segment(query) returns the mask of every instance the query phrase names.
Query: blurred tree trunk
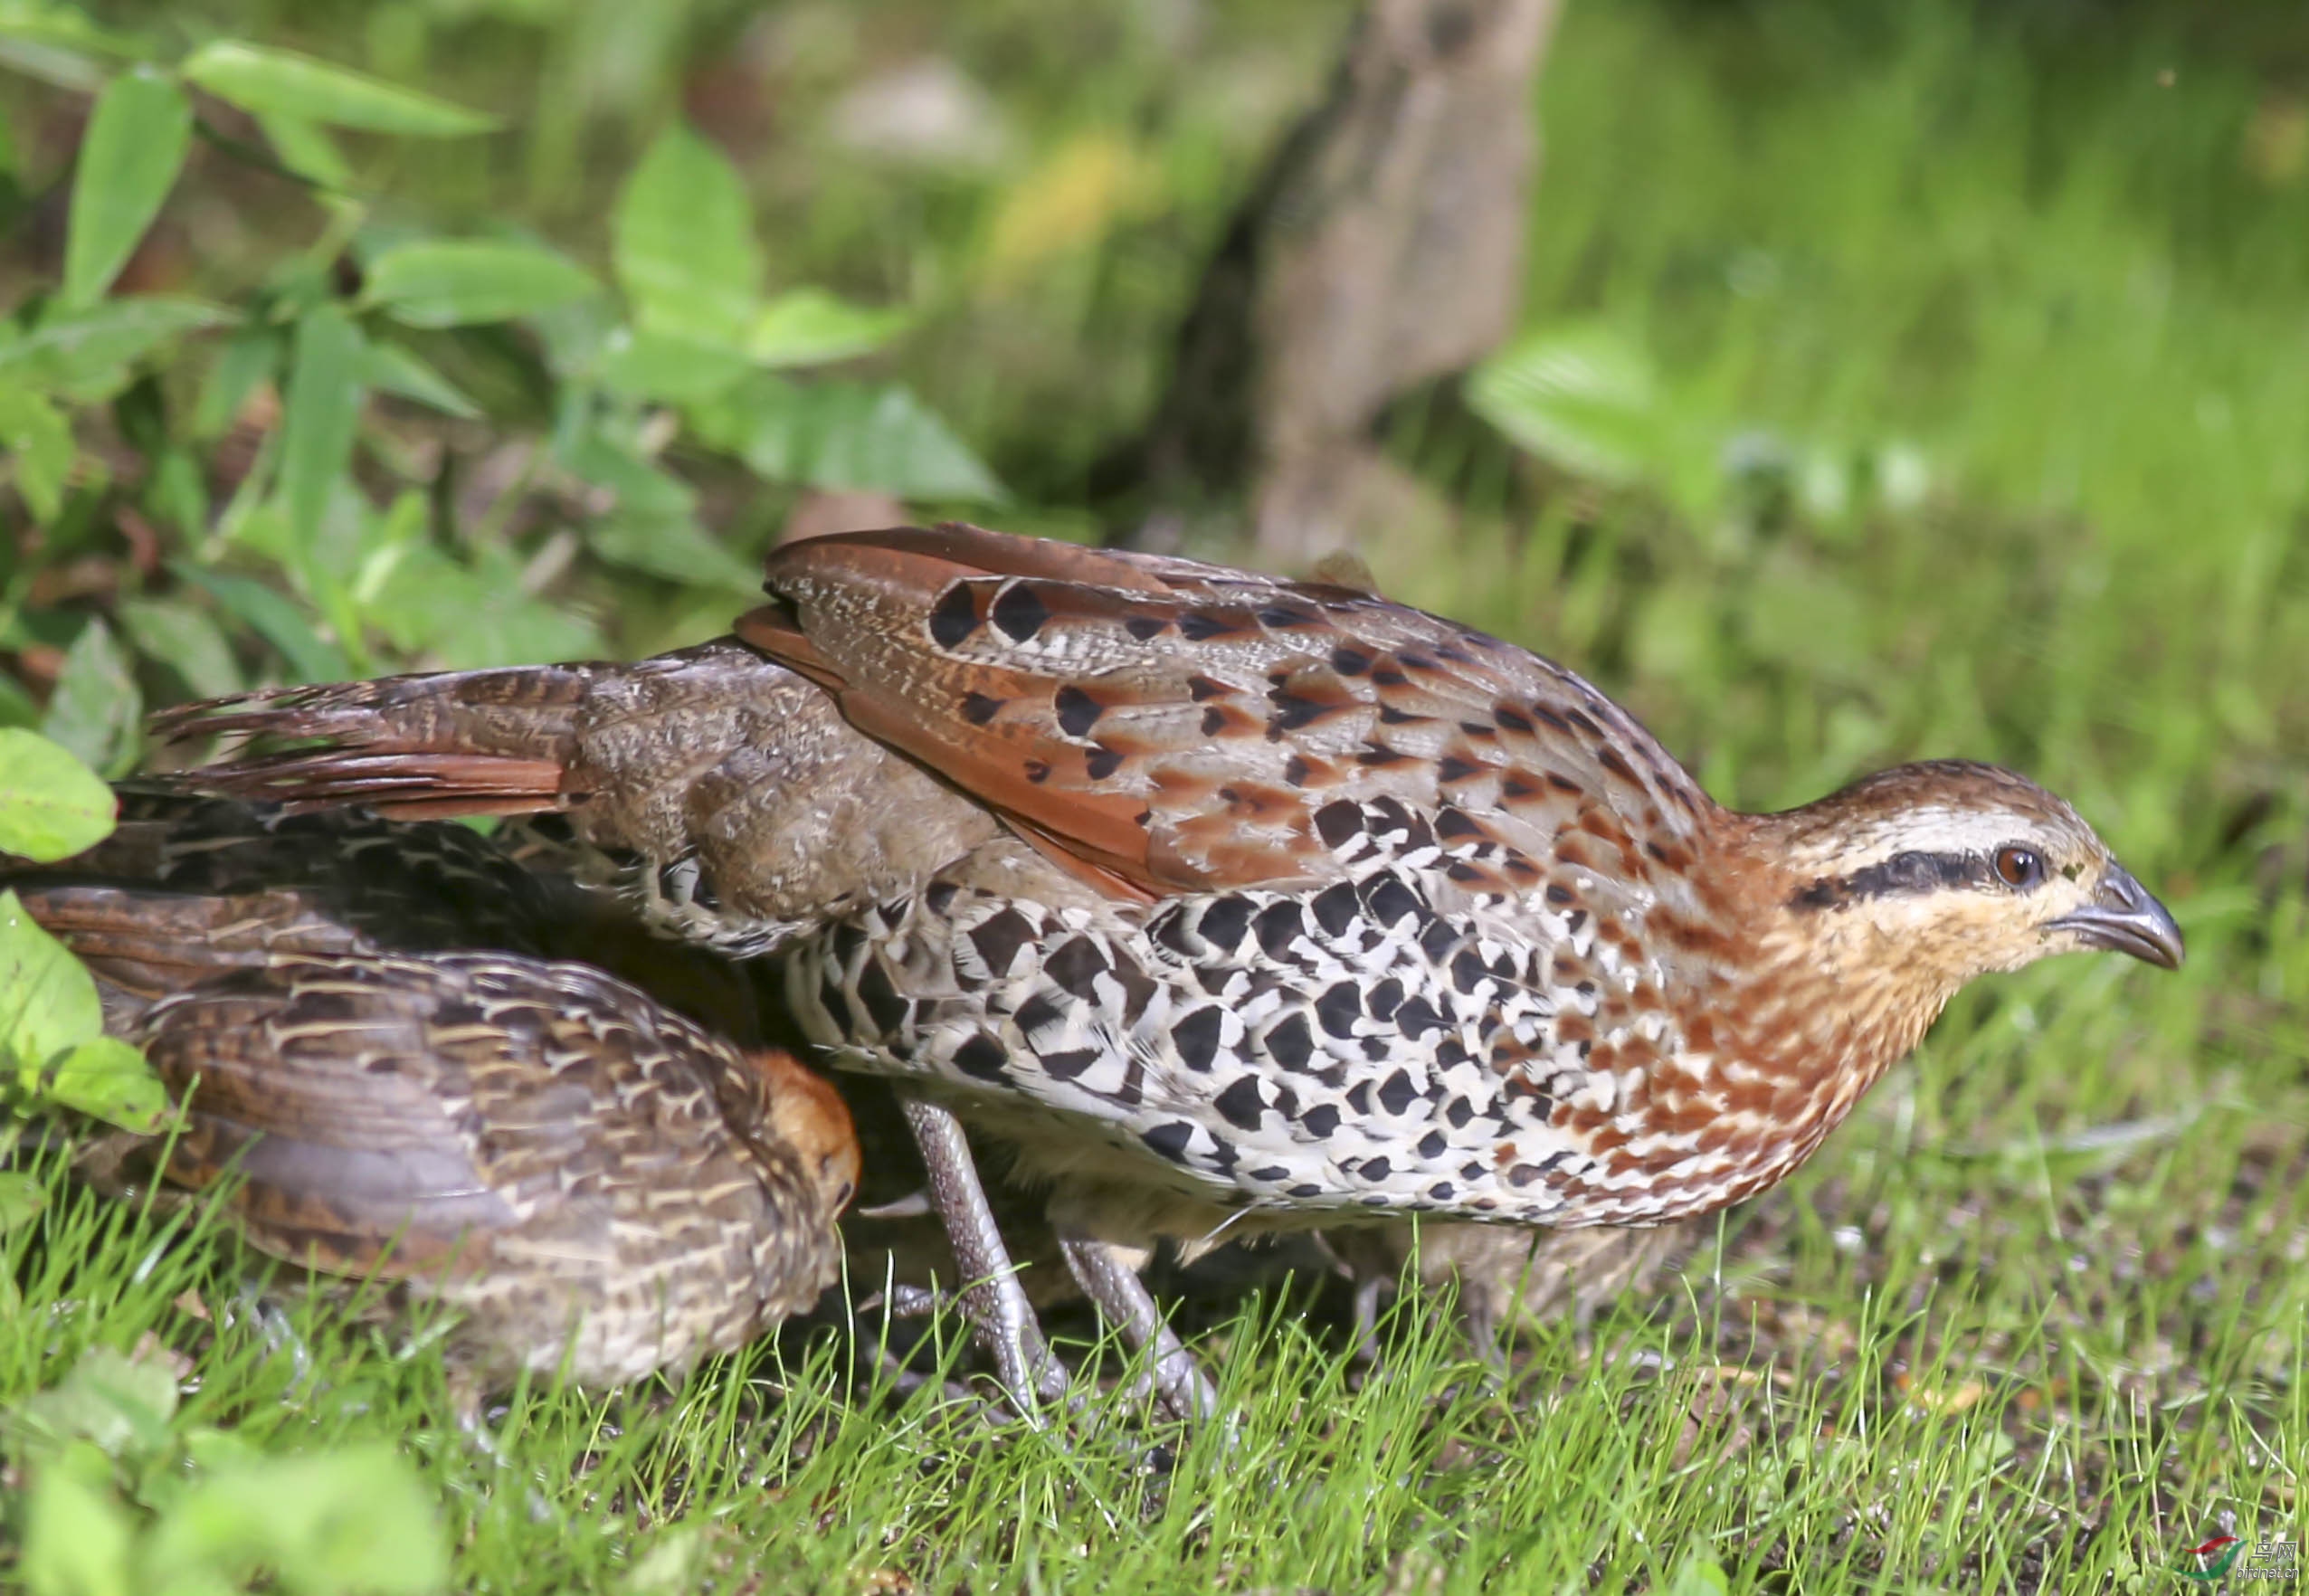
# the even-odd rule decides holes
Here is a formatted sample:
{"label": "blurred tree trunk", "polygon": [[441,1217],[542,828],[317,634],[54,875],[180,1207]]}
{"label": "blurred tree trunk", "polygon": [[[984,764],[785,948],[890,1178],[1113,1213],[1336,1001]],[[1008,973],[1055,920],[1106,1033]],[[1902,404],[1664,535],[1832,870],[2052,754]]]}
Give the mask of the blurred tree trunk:
{"label": "blurred tree trunk", "polygon": [[1172,379],[1142,443],[1135,474],[1156,504],[1249,503],[1259,556],[1268,564],[1298,567],[1356,542],[1358,527],[1383,522],[1411,485],[1373,451],[1373,426],[1391,399],[1478,361],[1512,328],[1521,280],[1528,191],[1537,156],[1534,86],[1561,0],[1367,0],[1326,100],[1292,129],[1234,221],[1182,327]]}

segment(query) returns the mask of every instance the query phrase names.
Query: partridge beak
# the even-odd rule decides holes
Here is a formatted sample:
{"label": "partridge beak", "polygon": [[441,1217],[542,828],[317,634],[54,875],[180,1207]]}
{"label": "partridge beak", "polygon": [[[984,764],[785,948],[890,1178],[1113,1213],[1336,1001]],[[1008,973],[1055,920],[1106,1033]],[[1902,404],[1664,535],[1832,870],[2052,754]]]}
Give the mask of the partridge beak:
{"label": "partridge beak", "polygon": [[2186,952],[2181,933],[2169,911],[2124,869],[2112,861],[2105,871],[2093,903],[2050,923],[2049,928],[2071,931],[2083,945],[2124,953],[2168,970],[2179,969]]}

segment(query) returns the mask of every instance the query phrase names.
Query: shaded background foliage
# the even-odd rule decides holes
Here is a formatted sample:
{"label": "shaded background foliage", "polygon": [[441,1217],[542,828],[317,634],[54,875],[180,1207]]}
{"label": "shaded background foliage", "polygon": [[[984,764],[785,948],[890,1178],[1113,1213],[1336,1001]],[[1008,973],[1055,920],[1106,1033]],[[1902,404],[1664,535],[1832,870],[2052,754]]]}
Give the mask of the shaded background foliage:
{"label": "shaded background foliage", "polygon": [[[1573,661],[1636,708],[1723,798],[1758,806],[1803,801],[1872,765],[1941,752],[2011,761],[2067,793],[2183,914],[2193,968],[2168,992],[2055,967],[1970,994],[1928,1049],[1757,1221],[1758,1278],[1837,1325],[1962,1259],[1990,1285],[1938,1345],[2020,1340],[1987,1359],[2049,1406],[1982,1411],[1993,1446],[1868,1528],[1836,1504],[1898,1490],[1900,1445],[1854,1462],[1792,1443],[1774,1458],[1816,1485],[1754,1499],[1736,1532],[1689,1507],[1735,1572],[1805,1563],[1787,1548],[1814,1531],[1867,1570],[1969,1569],[1978,1580],[2163,1578],[2156,1551],[2212,1508],[2298,1512],[2271,1458],[2303,1455],[2298,1376],[2304,1107],[2303,832],[2309,796],[2309,24],[2277,4],[1573,0],[1536,97],[1546,149],[1530,214],[1521,331],[1476,371],[1409,394],[1376,431],[1396,489],[1360,545],[1383,588]],[[951,512],[1062,537],[1163,535],[1195,553],[1244,552],[1240,502],[1165,502],[1113,470],[1148,422],[1204,267],[1278,138],[1316,98],[1349,18],[1337,0],[876,1],[467,0],[0,7],[0,725],[41,727],[110,774],[137,764],[142,708],[262,681],[674,646],[719,631],[778,536]],[[451,137],[332,128],[195,72],[184,170],[103,299],[69,302],[74,183],[94,90],[132,60],[182,63],[225,40],[305,52],[493,120]],[[1542,1547],[1507,1534],[1514,1491],[1580,1488],[1544,1471],[1453,1503],[1465,1532],[1511,1562],[1665,1584],[1676,1566],[1563,1532]],[[507,251],[521,292],[442,305],[442,242]],[[925,1569],[1024,1533],[964,1508],[899,1560]],[[1408,1531],[1323,1553],[1349,1585],[1400,1555]],[[2030,1257],[2043,1209],[2079,1244],[2073,1264]],[[1204,1527],[1177,1555],[1285,1556]],[[139,303],[169,307],[100,339],[75,321]],[[852,1568],[876,1543],[845,1529],[824,1553]]]}

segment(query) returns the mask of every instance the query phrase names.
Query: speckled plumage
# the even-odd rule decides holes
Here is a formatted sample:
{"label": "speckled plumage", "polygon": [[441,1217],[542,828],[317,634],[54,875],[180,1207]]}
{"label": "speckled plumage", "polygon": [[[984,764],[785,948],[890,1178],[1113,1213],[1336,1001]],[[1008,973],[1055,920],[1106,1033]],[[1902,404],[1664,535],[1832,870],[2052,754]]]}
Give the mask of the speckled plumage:
{"label": "speckled plumage", "polygon": [[173,1097],[188,1099],[182,1131],[172,1138],[95,1135],[80,1162],[100,1186],[176,1201],[216,1188],[232,1229],[255,1251],[288,1264],[276,1287],[319,1275],[377,1287],[348,1294],[371,1311],[398,1316],[426,1301],[449,1311],[451,1361],[486,1384],[563,1370],[583,1384],[618,1384],[736,1346],[814,1301],[840,1269],[835,1218],[857,1183],[859,1150],[833,1089],[776,1049],[742,1050],[591,965],[506,952],[437,952],[477,941],[521,947],[594,932],[588,915],[549,915],[568,887],[534,879],[463,827],[398,825],[348,816],[285,817],[232,803],[129,793],[122,829],[90,853],[55,866],[0,868],[32,917],[86,960],[98,977],[109,1031],[142,1047]]}
{"label": "speckled plumage", "polygon": [[[1573,672],[1497,640],[1354,589],[946,527],[811,539],[771,556],[767,605],[738,621],[736,639],[639,666],[480,673],[262,695],[178,715],[168,728],[321,738],[318,749],[248,755],[201,779],[309,803],[369,798],[405,805],[560,809],[592,843],[632,856],[629,878],[671,929],[782,959],[792,1012],[838,1063],[885,1073],[1020,1143],[1026,1164],[1055,1177],[1061,1228],[1121,1243],[1411,1213],[1562,1227],[1659,1222],[1704,1213],[1769,1186],[1808,1155],[1969,978],[2074,946],[2111,946],[2175,964],[2179,933],[2065,803],[2008,771],[1955,761],[1899,767],[1788,814],[1748,815],[1715,804],[1636,721]],[[778,709],[736,727],[727,692]],[[499,713],[524,698],[555,701],[542,718]]]}

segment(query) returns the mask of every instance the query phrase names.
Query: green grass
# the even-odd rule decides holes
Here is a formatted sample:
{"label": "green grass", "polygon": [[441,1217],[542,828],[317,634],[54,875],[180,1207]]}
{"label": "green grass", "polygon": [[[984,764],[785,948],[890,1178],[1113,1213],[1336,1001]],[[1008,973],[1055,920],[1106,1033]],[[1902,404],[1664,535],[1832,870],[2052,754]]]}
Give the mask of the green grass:
{"label": "green grass", "polygon": [[[1623,698],[1727,800],[1799,802],[1878,763],[1941,753],[2010,760],[2070,796],[2186,925],[2190,964],[2173,978],[2112,959],[2065,959],[1973,990],[1804,1171],[1744,1211],[1658,1297],[1526,1338],[1502,1385],[1417,1307],[1390,1319],[1386,1374],[1366,1381],[1300,1292],[1269,1290],[1202,1339],[1240,1426],[1156,1456],[1137,1416],[1097,1406],[1066,1436],[984,1433],[928,1397],[860,1392],[869,1352],[822,1328],[664,1388],[608,1399],[522,1392],[493,1422],[496,1459],[461,1435],[438,1361],[307,1310],[318,1377],[304,1384],[252,1325],[203,1323],[175,1305],[188,1287],[222,1316],[233,1278],[222,1249],[51,1182],[51,1207],[5,1242],[25,1308],[0,1321],[0,1405],[57,1383],[85,1347],[157,1342],[195,1360],[178,1428],[225,1427],[267,1455],[387,1438],[423,1476],[461,1590],[865,1590],[889,1570],[928,1590],[2169,1590],[2179,1551],[2219,1531],[2299,1541],[2309,1435],[2309,182],[2281,157],[2285,90],[2149,11],[2121,30],[1982,24],[1970,7],[1573,5],[1542,95],[1550,147],[1535,216],[1527,317],[1536,327],[1601,322],[1658,368],[1664,431],[1685,442],[1658,473],[1603,489],[1535,473],[1445,400],[1399,417],[1390,446],[1458,508],[1444,540],[1371,550],[1388,589],[1565,659]],[[759,192],[793,209],[793,279],[916,292],[932,311],[907,371],[1022,492],[1012,525],[1083,527],[1083,473],[1152,392],[1169,322],[1298,63],[1319,60],[1334,20],[1304,6],[1228,20],[1183,56],[1136,44],[1077,70],[1115,9],[1011,2],[942,28],[936,8],[876,7],[876,25],[961,52],[1021,128],[1028,154],[1000,176],[931,183],[810,162],[774,140],[754,170]],[[1151,166],[1151,198],[1003,287],[973,277],[1003,201],[1071,138],[1120,128]],[[531,164],[452,174],[453,156],[409,157],[450,210],[508,203],[576,249],[592,244],[580,161],[544,136]],[[1723,470],[1727,441],[1767,434],[1791,457],[1848,461],[1911,450],[1925,471],[1922,498],[1827,506]],[[1240,57],[1274,74],[1242,112],[1221,68]],[[572,23],[540,71],[575,73],[586,34]],[[670,68],[637,92],[643,109],[672,98]]]}

